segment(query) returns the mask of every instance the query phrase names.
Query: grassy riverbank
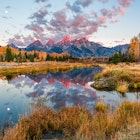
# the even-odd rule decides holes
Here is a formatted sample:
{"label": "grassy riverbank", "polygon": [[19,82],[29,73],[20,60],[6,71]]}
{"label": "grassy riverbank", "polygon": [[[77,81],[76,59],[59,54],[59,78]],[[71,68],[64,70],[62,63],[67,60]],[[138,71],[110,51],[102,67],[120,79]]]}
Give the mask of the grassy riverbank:
{"label": "grassy riverbank", "polygon": [[0,75],[7,75],[18,74],[35,73],[39,73],[51,71],[57,72],[55,71],[63,71],[70,70],[74,68],[91,67],[94,65],[90,64],[77,63],[61,62],[54,62],[48,61],[46,62],[38,62],[30,63],[32,62],[24,63],[20,64],[11,62],[12,63],[5,63],[7,62],[1,63],[0,64]]}
{"label": "grassy riverbank", "polygon": [[[47,139],[48,134],[53,136],[57,133],[61,138],[56,138],[59,140],[94,140],[98,139],[99,140],[122,140],[122,138],[129,140],[132,140],[134,137],[136,140],[139,138],[140,130],[138,124],[140,124],[140,103],[133,102],[129,102],[125,101],[112,113],[109,108],[109,107],[104,104],[105,103],[99,102],[94,108],[96,112],[95,114],[90,113],[87,109],[79,107],[73,107],[61,109],[59,112],[54,112],[53,110],[46,107],[37,105],[29,116],[25,116],[19,120],[19,122],[13,129],[9,129],[5,135],[3,139],[4,140],[30,140],[32,139],[37,140],[45,138]],[[135,128],[134,130],[134,126],[138,126]],[[127,132],[132,132],[130,133]]]}
{"label": "grassy riverbank", "polygon": [[100,66],[104,68],[104,70],[102,72],[95,76],[95,82],[93,86],[94,87],[97,89],[104,90],[117,90],[119,92],[124,93],[128,91],[133,91],[133,90],[137,91],[140,90],[140,64],[132,63],[128,64],[124,63],[121,63],[116,65],[112,64],[105,64]]}

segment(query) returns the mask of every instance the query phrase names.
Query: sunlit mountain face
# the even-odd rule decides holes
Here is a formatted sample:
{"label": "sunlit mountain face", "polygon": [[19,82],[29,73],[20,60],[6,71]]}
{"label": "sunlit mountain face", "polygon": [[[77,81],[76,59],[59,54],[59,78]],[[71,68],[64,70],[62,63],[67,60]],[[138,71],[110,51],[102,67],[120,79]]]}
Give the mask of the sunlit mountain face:
{"label": "sunlit mountain face", "polygon": [[107,47],[101,45],[101,44],[89,41],[84,37],[79,39],[71,40],[70,36],[68,35],[67,35],[60,41],[55,43],[54,40],[51,39],[44,45],[38,40],[28,45],[26,49],[28,51],[38,50],[39,51],[44,51],[50,53],[55,53],[53,52],[60,54],[64,52],[68,53],[69,54],[74,57],[95,57],[110,56],[114,55],[114,53],[121,51],[123,53],[125,53],[127,50],[129,46],[129,44],[127,44],[116,46],[111,48],[107,48]]}

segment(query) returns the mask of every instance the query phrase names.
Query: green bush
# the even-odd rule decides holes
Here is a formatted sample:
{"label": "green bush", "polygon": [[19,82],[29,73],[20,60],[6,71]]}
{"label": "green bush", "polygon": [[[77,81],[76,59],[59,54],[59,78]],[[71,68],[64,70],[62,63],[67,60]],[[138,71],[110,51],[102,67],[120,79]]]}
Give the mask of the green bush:
{"label": "green bush", "polygon": [[118,52],[116,53],[110,58],[110,62],[114,63],[115,64],[116,64],[120,62],[124,62],[124,54],[120,53],[122,52]]}

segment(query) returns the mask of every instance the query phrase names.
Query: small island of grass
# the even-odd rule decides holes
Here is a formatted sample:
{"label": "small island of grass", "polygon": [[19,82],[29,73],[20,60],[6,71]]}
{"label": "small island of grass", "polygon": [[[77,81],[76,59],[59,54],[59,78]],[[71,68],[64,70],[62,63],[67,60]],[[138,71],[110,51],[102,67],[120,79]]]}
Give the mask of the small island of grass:
{"label": "small island of grass", "polygon": [[94,78],[95,81],[93,85],[92,86],[97,89],[102,90],[115,90],[121,93],[124,93],[128,91],[139,91],[140,89],[140,64],[138,63],[120,63],[116,65],[112,64],[104,65],[102,65],[100,66],[105,68],[104,69],[101,73],[97,74]]}

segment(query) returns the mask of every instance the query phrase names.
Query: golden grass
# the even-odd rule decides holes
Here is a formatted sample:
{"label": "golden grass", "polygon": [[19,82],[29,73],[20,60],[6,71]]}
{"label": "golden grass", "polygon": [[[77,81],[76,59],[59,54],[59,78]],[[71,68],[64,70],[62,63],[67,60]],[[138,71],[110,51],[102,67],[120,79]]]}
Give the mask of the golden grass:
{"label": "golden grass", "polygon": [[47,61],[49,62],[43,62],[23,63],[19,65],[16,63],[0,63],[0,66],[3,68],[0,68],[0,75],[5,75],[18,74],[35,73],[41,73],[45,71],[47,72],[50,71],[55,71],[53,72],[62,71],[70,70],[75,68],[92,67],[94,66],[91,64],[76,63],[60,62],[53,62]]}
{"label": "golden grass", "polygon": [[[133,124],[140,124],[140,103],[124,101],[112,114],[112,112],[107,109],[109,109],[105,104],[100,102],[95,106],[95,110],[98,111],[94,114],[90,113],[87,109],[80,107],[71,107],[62,109],[58,112],[54,112],[53,110],[43,106],[39,106],[34,109],[30,116],[24,116],[14,128],[9,130],[6,134],[3,140],[36,140],[43,139],[43,135],[48,132],[55,133],[55,132],[59,132],[63,134],[63,137],[59,140],[73,140],[71,139],[78,140],[91,140],[95,139],[102,140],[116,140],[120,139],[121,135],[123,137],[124,133],[126,136],[130,130],[129,127]],[[134,135],[139,135],[140,131],[140,129],[137,129],[137,134]]]}
{"label": "golden grass", "polygon": [[102,102],[98,102],[95,107],[95,110],[98,112],[103,112],[103,113],[108,111],[109,110],[109,106],[106,105]]}
{"label": "golden grass", "polygon": [[[132,63],[127,64],[125,63],[120,63],[116,65],[110,64],[102,64],[101,66],[104,68],[102,72],[96,75],[94,79],[95,79],[95,81],[102,78],[111,78],[113,77],[116,84],[115,89],[117,89],[120,93],[122,89],[122,92],[126,92],[128,87],[128,91],[131,90],[140,90],[140,64]],[[123,84],[122,82],[123,80]],[[99,65],[100,67],[100,64]]]}
{"label": "golden grass", "polygon": [[128,84],[126,81],[121,81],[117,84],[116,91],[120,92],[118,93],[123,93],[123,94],[127,92],[128,90],[129,85]]}
{"label": "golden grass", "polygon": [[120,130],[117,134],[118,136],[118,140],[139,140],[140,138],[140,123],[135,123],[131,125],[128,125],[127,130],[123,130],[121,133]]}

